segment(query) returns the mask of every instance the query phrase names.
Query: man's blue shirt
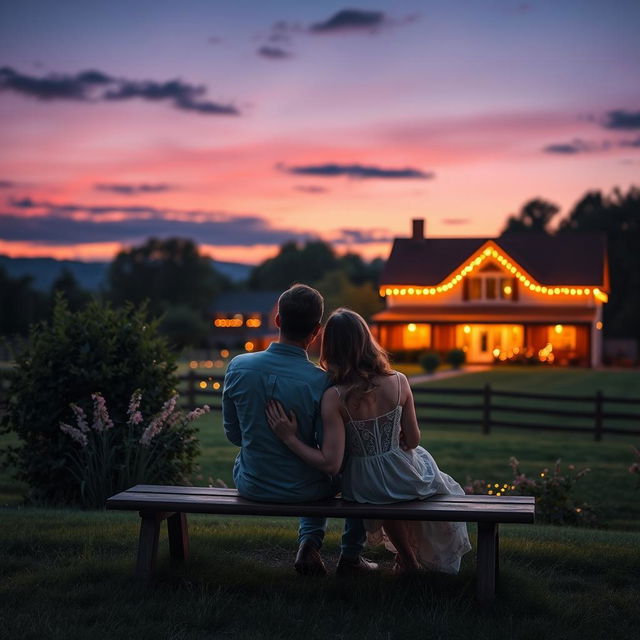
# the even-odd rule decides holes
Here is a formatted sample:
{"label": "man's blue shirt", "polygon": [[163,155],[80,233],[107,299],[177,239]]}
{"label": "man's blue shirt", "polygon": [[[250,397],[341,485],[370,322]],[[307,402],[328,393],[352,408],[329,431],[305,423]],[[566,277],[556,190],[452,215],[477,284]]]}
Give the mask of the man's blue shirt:
{"label": "man's blue shirt", "polygon": [[297,417],[299,437],[309,446],[316,446],[322,441],[320,403],[324,391],[329,385],[328,375],[322,369],[310,362],[304,349],[288,344],[272,343],[266,351],[237,356],[229,364],[225,378],[223,398],[223,420],[225,433],[230,442],[242,448],[235,462],[233,473],[235,483],[240,495],[252,500],[294,502],[326,498],[335,494],[335,488],[329,476],[305,463],[291,452],[272,432],[266,420],[265,409],[267,402],[272,399],[279,400],[287,412],[294,411]]}

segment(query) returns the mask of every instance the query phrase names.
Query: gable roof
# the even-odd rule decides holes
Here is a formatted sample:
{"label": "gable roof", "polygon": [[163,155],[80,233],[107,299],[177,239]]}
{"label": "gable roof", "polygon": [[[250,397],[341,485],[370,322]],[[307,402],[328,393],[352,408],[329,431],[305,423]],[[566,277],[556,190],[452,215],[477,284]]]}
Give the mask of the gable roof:
{"label": "gable roof", "polygon": [[566,233],[553,236],[528,233],[514,233],[495,238],[396,238],[380,280],[380,286],[394,285],[436,286],[463,264],[488,241],[492,241],[539,283],[545,285],[606,286],[606,242],[603,234],[589,233]]}
{"label": "gable roof", "polygon": [[271,291],[242,291],[238,292],[233,292],[223,293],[218,296],[212,306],[210,311],[216,313],[225,313],[229,314],[242,313],[258,313],[269,314],[273,309],[277,303],[281,292]]}

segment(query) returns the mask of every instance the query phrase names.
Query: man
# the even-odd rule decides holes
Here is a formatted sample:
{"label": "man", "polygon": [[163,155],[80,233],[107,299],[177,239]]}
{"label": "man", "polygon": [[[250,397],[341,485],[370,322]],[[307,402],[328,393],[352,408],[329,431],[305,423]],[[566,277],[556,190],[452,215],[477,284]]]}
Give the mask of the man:
{"label": "man", "polygon": [[[307,465],[293,454],[272,432],[267,423],[265,411],[268,400],[276,399],[289,411],[293,410],[298,418],[300,438],[308,445],[317,447],[321,443],[322,431],[320,404],[323,393],[330,383],[326,372],[308,360],[307,349],[317,336],[320,329],[324,306],[321,294],[309,286],[297,284],[280,295],[275,321],[279,329],[279,339],[265,351],[237,356],[230,362],[225,378],[223,398],[223,423],[227,438],[241,449],[234,465],[233,476],[239,494],[248,499],[267,502],[299,502],[324,499],[334,496],[339,489],[335,479]],[[300,518],[299,545],[294,567],[302,575],[323,575],[327,573],[320,552],[327,524],[326,518]],[[374,570],[378,566],[360,556],[366,536],[362,520],[346,518],[337,570],[338,575]]]}

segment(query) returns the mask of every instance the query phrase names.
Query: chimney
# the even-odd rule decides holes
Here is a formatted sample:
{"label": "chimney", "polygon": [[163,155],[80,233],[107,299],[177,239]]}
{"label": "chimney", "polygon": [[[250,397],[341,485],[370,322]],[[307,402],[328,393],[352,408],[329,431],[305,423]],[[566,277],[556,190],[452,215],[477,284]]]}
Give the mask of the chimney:
{"label": "chimney", "polygon": [[420,240],[424,239],[424,231],[425,223],[424,219],[412,219],[412,240]]}

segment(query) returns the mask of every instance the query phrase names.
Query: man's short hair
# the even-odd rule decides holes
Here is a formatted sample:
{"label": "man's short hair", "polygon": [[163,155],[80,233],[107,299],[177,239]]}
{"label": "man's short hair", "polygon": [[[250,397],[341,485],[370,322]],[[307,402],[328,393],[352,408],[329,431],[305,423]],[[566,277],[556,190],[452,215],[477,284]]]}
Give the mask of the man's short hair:
{"label": "man's short hair", "polygon": [[321,321],[324,310],[324,302],[321,294],[315,289],[303,284],[296,284],[281,294],[278,301],[278,312],[280,316],[280,327],[282,334],[286,339],[300,341],[308,338],[316,327]]}

